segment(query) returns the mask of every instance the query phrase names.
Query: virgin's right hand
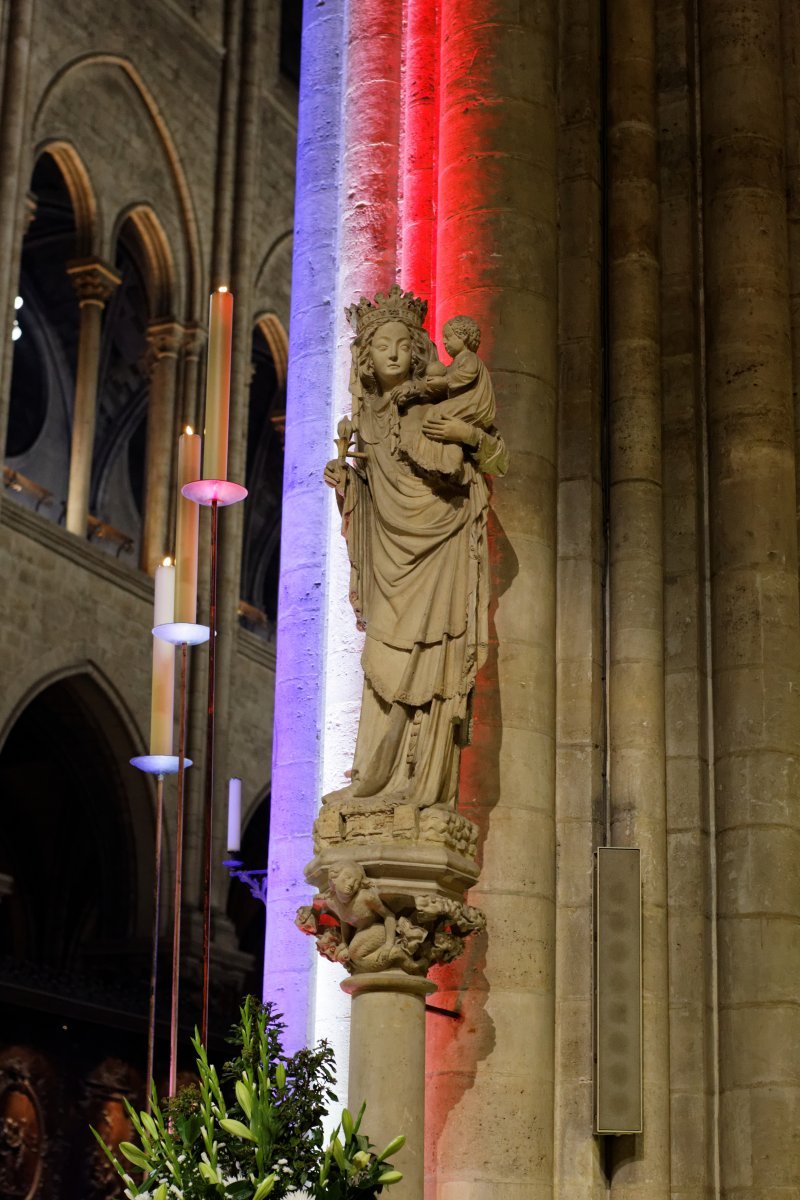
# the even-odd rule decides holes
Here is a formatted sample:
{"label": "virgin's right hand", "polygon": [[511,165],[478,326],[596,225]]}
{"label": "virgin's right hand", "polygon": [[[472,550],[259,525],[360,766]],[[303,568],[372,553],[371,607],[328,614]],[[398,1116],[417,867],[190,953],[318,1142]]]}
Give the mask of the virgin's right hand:
{"label": "virgin's right hand", "polygon": [[333,459],[328,462],[325,468],[323,477],[324,481],[328,486],[337,490],[340,494],[344,494],[347,475],[347,467],[337,459]]}

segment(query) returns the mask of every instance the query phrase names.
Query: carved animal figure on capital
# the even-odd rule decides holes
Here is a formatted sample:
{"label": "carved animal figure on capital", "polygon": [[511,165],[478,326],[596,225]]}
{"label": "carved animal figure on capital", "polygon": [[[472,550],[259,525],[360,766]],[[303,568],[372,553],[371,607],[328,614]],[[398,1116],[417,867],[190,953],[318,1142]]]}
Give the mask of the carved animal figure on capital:
{"label": "carved animal figure on capital", "polygon": [[471,318],[457,317],[445,324],[445,345],[454,362],[444,369],[424,325],[427,303],[394,286],[388,294],[354,304],[346,313],[354,331],[350,384],[352,416],[340,425],[339,456],[325,466],[324,481],[337,491],[351,566],[350,596],[359,626],[365,631],[362,705],[350,786],[325,797],[324,801],[456,806],[460,749],[468,743],[471,702],[476,674],[486,657],[488,636],[487,484],[484,475],[505,475],[508,456],[501,436],[494,427],[495,401],[489,374],[475,352],[481,333]]}

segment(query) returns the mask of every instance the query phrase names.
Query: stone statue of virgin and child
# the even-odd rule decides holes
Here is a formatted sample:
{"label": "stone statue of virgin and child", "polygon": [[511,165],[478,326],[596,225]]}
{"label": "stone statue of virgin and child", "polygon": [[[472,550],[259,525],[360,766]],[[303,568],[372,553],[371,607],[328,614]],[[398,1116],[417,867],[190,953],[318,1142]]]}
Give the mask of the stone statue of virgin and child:
{"label": "stone statue of virgin and child", "polygon": [[443,342],[452,363],[445,367],[424,327],[427,303],[396,286],[371,302],[364,298],[346,312],[354,333],[350,387],[353,414],[339,423],[338,456],[325,466],[324,481],[336,491],[351,565],[350,596],[359,628],[364,631],[362,705],[350,784],[324,798],[327,804],[374,808],[402,804],[418,809],[456,806],[460,752],[469,739],[471,701],[475,678],[487,654],[489,582],[487,544],[488,491],[485,476],[506,474],[507,450],[495,426],[495,397],[491,379],[477,352],[481,332],[472,318],[454,315],[443,327]]}

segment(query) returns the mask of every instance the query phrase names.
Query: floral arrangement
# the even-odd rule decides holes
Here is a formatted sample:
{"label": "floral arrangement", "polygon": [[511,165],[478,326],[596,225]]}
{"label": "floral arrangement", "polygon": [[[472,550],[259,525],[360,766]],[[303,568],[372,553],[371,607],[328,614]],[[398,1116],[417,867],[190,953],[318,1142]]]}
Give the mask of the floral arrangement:
{"label": "floral arrangement", "polygon": [[406,1140],[399,1135],[378,1155],[360,1128],[365,1105],[354,1120],[348,1109],[325,1147],[322,1121],[333,1095],[333,1051],[324,1043],[286,1057],[281,1046],[282,1023],[271,1007],[247,997],[229,1041],[238,1051],[219,1076],[198,1036],[194,1037],[199,1083],[183,1089],[161,1106],[153,1086],[151,1112],[137,1112],[125,1102],[140,1145],[122,1141],[118,1150],[127,1162],[121,1161],[93,1128],[92,1132],[122,1179],[127,1200],[262,1200],[304,1196],[318,1200],[369,1200],[403,1177],[388,1160]]}

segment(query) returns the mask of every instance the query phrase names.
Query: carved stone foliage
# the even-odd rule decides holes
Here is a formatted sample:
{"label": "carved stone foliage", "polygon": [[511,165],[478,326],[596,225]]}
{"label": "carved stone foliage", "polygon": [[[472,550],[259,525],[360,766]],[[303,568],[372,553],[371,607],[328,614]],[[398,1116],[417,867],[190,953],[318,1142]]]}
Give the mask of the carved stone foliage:
{"label": "carved stone foliage", "polygon": [[319,953],[332,961],[342,963],[351,974],[398,968],[412,975],[424,976],[431,966],[449,962],[459,956],[466,936],[485,929],[485,916],[480,910],[457,898],[428,891],[418,895],[379,886],[356,861],[347,859],[330,868],[328,889],[317,894],[310,905],[299,908],[296,923],[301,930],[315,937]]}

